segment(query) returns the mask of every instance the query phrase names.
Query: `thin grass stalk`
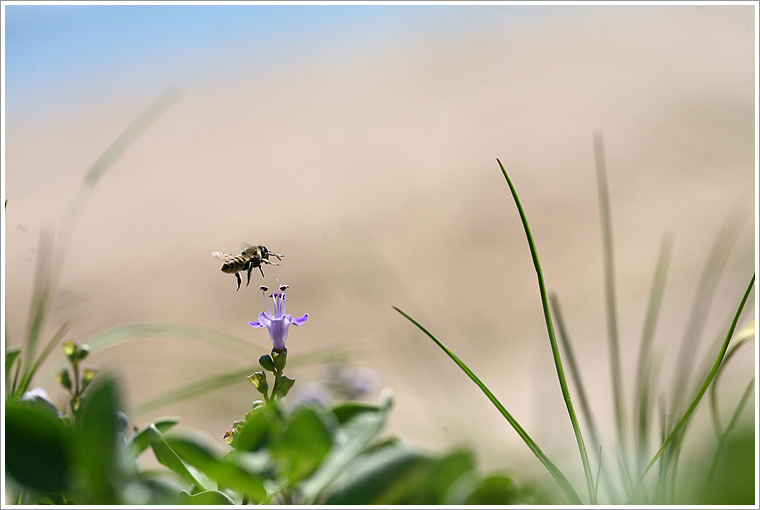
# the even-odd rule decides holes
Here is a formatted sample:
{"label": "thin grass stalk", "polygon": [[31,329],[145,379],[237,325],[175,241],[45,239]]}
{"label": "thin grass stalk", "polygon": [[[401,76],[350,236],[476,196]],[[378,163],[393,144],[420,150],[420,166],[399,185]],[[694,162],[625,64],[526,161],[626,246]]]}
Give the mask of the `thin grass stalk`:
{"label": "thin grass stalk", "polygon": [[662,240],[654,274],[643,327],[638,360],[634,402],[639,403],[635,408],[636,451],[639,471],[643,469],[649,443],[649,430],[652,408],[654,404],[652,390],[655,386],[654,382],[656,371],[653,364],[652,347],[655,330],[661,308],[670,257],[672,250],[672,237],[666,236]]}
{"label": "thin grass stalk", "polygon": [[563,491],[571,503],[576,504],[583,503],[570,482],[562,472],[543,452],[535,442],[480,379],[451,351],[439,340],[423,326],[399,308],[393,306],[393,308],[411,322],[437,344],[465,373],[481,390],[509,423],[534,454],[547,469]]}
{"label": "thin grass stalk", "polygon": [[567,364],[578,395],[578,399],[582,413],[589,429],[592,445],[595,450],[599,450],[601,445],[595,421],[589,405],[583,381],[574,354],[561,312],[558,298],[553,292],[549,296],[551,308],[557,325],[557,333],[565,353]]}
{"label": "thin grass stalk", "polygon": [[[559,301],[555,293],[550,293],[549,297],[551,307],[557,326],[557,330],[558,336],[564,350],[569,370],[577,392],[581,411],[588,427],[592,445],[595,451],[598,451],[597,461],[599,465],[597,471],[595,486],[598,500],[599,482],[601,475],[601,465],[603,462],[602,449],[595,421],[589,405],[585,389],[570,340],[561,312]],[[605,488],[613,502],[618,499],[617,491],[609,478],[609,470],[603,470],[606,481]]]}
{"label": "thin grass stalk", "polygon": [[628,442],[626,428],[627,421],[626,417],[619,344],[615,283],[614,256],[611,214],[607,179],[606,164],[602,133],[596,130],[593,139],[602,232],[604,263],[605,297],[607,324],[613,392],[613,402],[615,411],[616,429],[619,446],[622,452],[626,463],[628,458]]}
{"label": "thin grass stalk", "polygon": [[634,487],[632,494],[635,493],[641,483],[651,468],[657,461],[670,444],[678,435],[681,430],[686,424],[717,374],[726,352],[742,311],[751,292],[752,292],[755,280],[754,273],[738,307],[731,325],[719,352],[711,369],[707,375],[701,387],[699,392],[662,445],[640,476]]}
{"label": "thin grass stalk", "polygon": [[547,293],[537,251],[526,216],[516,191],[502,163],[496,159],[507,182],[518,210],[526,235],[537,276],[544,315],[553,356],[560,386],[577,442],[583,466],[591,504],[596,504],[594,482],[588,457],[580,426],[578,422],[565,375],[549,308]]}
{"label": "thin grass stalk", "polygon": [[61,224],[59,240],[55,256],[56,267],[53,273],[53,284],[57,283],[60,277],[74,225],[84,204],[94,188],[104,174],[140,136],[158,120],[181,96],[179,89],[171,87],[156,99],[126,127],[124,131],[112,142],[93,164],[83,178],[82,182],[64,215]]}
{"label": "thin grass stalk", "polygon": [[691,308],[686,330],[682,339],[678,356],[679,362],[674,373],[672,392],[672,403],[674,411],[679,412],[682,407],[687,396],[687,391],[691,377],[690,369],[694,366],[694,358],[698,347],[720,275],[730,252],[738,236],[739,225],[735,216],[731,215],[724,222],[712,246],[701,275],[697,284],[697,291]]}

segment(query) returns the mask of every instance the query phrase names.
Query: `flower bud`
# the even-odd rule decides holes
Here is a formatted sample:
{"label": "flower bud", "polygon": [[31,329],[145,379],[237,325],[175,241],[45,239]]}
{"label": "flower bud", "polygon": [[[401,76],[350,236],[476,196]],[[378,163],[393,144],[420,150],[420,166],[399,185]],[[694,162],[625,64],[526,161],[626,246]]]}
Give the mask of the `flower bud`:
{"label": "flower bud", "polygon": [[262,367],[263,368],[268,371],[273,372],[275,367],[273,360],[271,356],[267,354],[265,354],[261,356],[260,355],[259,362]]}
{"label": "flower bud", "polygon": [[90,351],[90,346],[85,344],[78,347],[75,354],[76,360],[81,361],[83,360],[89,355]]}
{"label": "flower bud", "polygon": [[62,369],[55,377],[56,379],[65,389],[70,390],[72,387],[72,383],[67,369]]}
{"label": "flower bud", "polygon": [[284,348],[280,350],[273,349],[272,352],[273,363],[276,371],[282,372],[286,364],[287,354],[287,349]]}
{"label": "flower bud", "polygon": [[68,359],[72,362],[76,360],[76,356],[78,344],[75,340],[67,340],[62,343],[62,348],[64,353]]}

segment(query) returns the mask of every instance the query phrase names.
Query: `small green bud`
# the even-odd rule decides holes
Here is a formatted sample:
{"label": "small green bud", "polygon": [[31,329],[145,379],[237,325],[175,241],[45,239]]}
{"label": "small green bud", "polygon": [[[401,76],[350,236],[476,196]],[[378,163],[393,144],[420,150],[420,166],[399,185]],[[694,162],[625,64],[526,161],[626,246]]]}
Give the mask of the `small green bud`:
{"label": "small green bud", "polygon": [[275,366],[273,360],[271,356],[267,354],[265,354],[261,356],[260,355],[259,362],[262,367],[263,368],[268,371],[273,372]]}
{"label": "small green bud", "polygon": [[63,369],[56,374],[56,379],[65,389],[70,390],[72,387],[72,383],[67,369]]}
{"label": "small green bud", "polygon": [[78,346],[76,340],[67,340],[62,343],[63,352],[69,360],[73,362],[76,358],[77,348]]}
{"label": "small green bud", "polygon": [[282,350],[272,350],[272,354],[273,362],[276,371],[282,372],[286,364],[287,354],[287,349],[283,348]]}
{"label": "small green bud", "polygon": [[99,370],[95,369],[88,368],[84,370],[82,377],[82,389],[84,390],[92,381]]}
{"label": "small green bud", "polygon": [[90,346],[85,344],[78,347],[75,354],[77,360],[79,361],[83,360],[88,356],[90,352]]}
{"label": "small green bud", "polygon": [[283,375],[280,380],[280,384],[279,384],[277,393],[279,398],[285,397],[288,393],[295,383],[295,380],[289,378]]}
{"label": "small green bud", "polygon": [[251,382],[262,395],[266,396],[268,389],[268,384],[264,372],[260,371],[248,376],[248,378]]}

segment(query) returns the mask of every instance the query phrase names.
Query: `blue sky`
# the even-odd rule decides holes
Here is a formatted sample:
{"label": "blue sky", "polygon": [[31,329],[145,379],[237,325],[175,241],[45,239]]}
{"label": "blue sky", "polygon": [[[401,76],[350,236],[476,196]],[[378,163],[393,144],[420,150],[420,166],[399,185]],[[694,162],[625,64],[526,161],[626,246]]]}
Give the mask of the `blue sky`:
{"label": "blue sky", "polygon": [[284,65],[304,54],[319,52],[319,58],[340,59],[353,52],[356,59],[362,52],[396,44],[400,36],[408,41],[419,27],[442,27],[454,37],[483,30],[532,26],[539,19],[567,14],[564,7],[517,6],[311,5],[90,5],[9,5],[5,4],[6,106],[13,109],[78,94],[86,94],[137,80],[172,81],[190,69],[208,69],[243,58],[248,65],[261,65],[262,71]]}

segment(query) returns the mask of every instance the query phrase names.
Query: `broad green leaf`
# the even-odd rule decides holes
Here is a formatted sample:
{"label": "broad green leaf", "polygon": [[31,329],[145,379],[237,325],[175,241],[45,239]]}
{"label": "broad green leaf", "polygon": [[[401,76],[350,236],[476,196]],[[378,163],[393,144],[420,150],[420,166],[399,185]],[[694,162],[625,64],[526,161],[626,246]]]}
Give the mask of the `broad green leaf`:
{"label": "broad green leaf", "polygon": [[234,454],[223,458],[218,458],[214,452],[204,445],[194,439],[169,437],[165,440],[172,450],[187,464],[194,466],[199,470],[222,486],[230,488],[248,496],[250,501],[256,503],[263,501],[267,497],[262,478],[256,473],[245,469],[245,464],[237,462],[237,458]]}
{"label": "broad green leaf", "polygon": [[234,439],[232,445],[237,451],[255,451],[263,447],[269,443],[271,437],[278,435],[282,430],[283,425],[275,410],[270,406],[259,406],[247,415],[246,422]]}
{"label": "broad green leaf", "polygon": [[234,505],[235,503],[231,498],[222,492],[218,491],[204,491],[192,495],[183,490],[180,495],[180,503],[187,505],[202,505],[206,506],[217,505]]}
{"label": "broad green leaf", "polygon": [[474,492],[468,498],[465,504],[472,505],[510,505],[523,503],[524,491],[515,485],[513,481],[508,477],[501,475],[494,475],[481,480]]}
{"label": "broad green leaf", "polygon": [[395,444],[356,459],[350,468],[348,477],[344,483],[327,498],[325,504],[332,505],[359,505],[380,504],[385,505],[396,504],[412,491],[414,486],[423,480],[422,471],[429,466],[429,459],[420,453],[400,444]]}
{"label": "broad green leaf", "polygon": [[300,490],[305,500],[312,501],[332,483],[347,467],[356,457],[362,453],[381,430],[385,423],[390,405],[390,398],[380,407],[368,408],[363,412],[356,412],[336,433],[337,443],[332,449],[318,470],[308,479],[302,483]]}
{"label": "broad green leaf", "polygon": [[149,428],[149,437],[151,446],[159,462],[174,472],[191,485],[196,485],[205,491],[217,489],[217,484],[208,478],[209,477],[192,466],[187,465],[168,444],[162,434],[152,423]]}
{"label": "broad green leaf", "polygon": [[86,504],[111,504],[118,503],[119,485],[125,477],[125,462],[120,434],[122,425],[117,414],[120,409],[120,400],[116,380],[104,376],[91,387],[84,401],[78,425],[75,432],[76,461],[80,468],[79,473],[82,477],[80,485],[83,490],[81,496]]}
{"label": "broad green leaf", "polygon": [[4,465],[7,474],[24,486],[46,493],[60,493],[66,488],[66,474],[71,462],[71,456],[69,448],[69,436],[61,420],[42,410],[15,403],[7,402],[5,408],[5,458]]}
{"label": "broad green leaf", "polygon": [[130,440],[128,444],[132,446],[134,455],[137,456],[150,446],[150,441],[149,434],[151,425],[155,426],[162,433],[167,431],[179,422],[179,418],[175,417],[165,417],[156,420],[135,434]]}
{"label": "broad green leaf", "polygon": [[332,439],[330,431],[325,422],[314,409],[306,407],[298,408],[287,424],[283,434],[274,441],[271,446],[272,454],[282,462],[285,476],[292,483],[302,480],[314,472],[328,453],[332,445]]}

